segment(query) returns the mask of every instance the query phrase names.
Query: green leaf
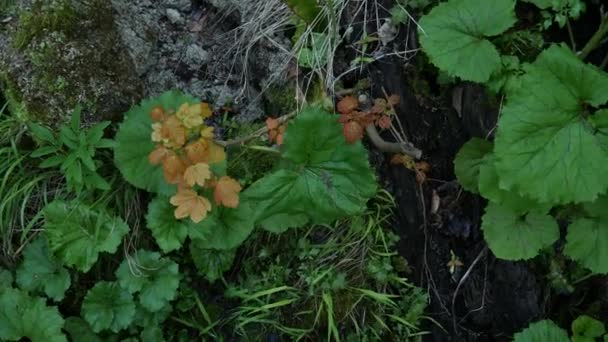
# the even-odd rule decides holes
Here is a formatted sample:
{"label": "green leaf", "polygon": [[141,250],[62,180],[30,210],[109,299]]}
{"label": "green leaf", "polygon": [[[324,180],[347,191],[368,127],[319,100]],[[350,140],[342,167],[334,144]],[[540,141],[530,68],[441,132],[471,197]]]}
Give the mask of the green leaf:
{"label": "green leaf", "polygon": [[603,323],[589,316],[585,315],[582,315],[572,322],[572,342],[595,342],[595,339],[601,337],[606,333],[605,327]]}
{"label": "green leaf", "polygon": [[81,115],[82,111],[82,107],[79,105],[77,105],[71,114],[70,125],[70,127],[73,132],[77,132],[80,131]]}
{"label": "green leaf", "polygon": [[543,320],[531,324],[524,330],[514,335],[514,342],[549,342],[547,341],[556,342],[569,342],[570,340],[566,331],[562,329],[550,320]]}
{"label": "green leaf", "polygon": [[521,86],[510,91],[499,122],[494,151],[498,159],[496,165],[502,188],[513,190],[543,203],[558,204],[589,202],[608,189],[608,178],[605,173],[608,162],[608,137],[600,132],[608,129],[608,110],[592,113],[591,106],[598,106],[608,101],[608,75],[591,65],[584,64],[568,49],[562,46],[553,45],[539,56],[535,63],[526,68],[527,72],[520,78]]}
{"label": "green leaf", "polygon": [[498,0],[490,1],[468,0],[451,0],[435,7],[419,21],[419,36],[422,47],[434,65],[453,76],[457,76],[465,80],[483,83],[487,81],[490,77],[500,66],[501,61],[499,53],[494,45],[487,38],[501,34],[512,26],[517,20],[514,10],[516,0]]}
{"label": "green leaf", "polygon": [[[255,209],[258,221],[267,224],[263,227],[272,231],[280,231],[295,224],[304,224],[303,215],[315,223],[328,223],[337,219],[358,214],[365,210],[367,201],[375,195],[377,187],[374,173],[369,164],[366,151],[360,143],[348,144],[342,134],[342,129],[335,115],[331,115],[317,108],[308,108],[303,111],[289,125],[285,133],[283,152],[282,169],[259,180],[243,192],[242,197],[247,199]],[[285,221],[276,219],[279,214],[281,218],[295,218]]]}
{"label": "green leaf", "polygon": [[475,193],[479,193],[479,176],[481,164],[484,164],[484,159],[487,155],[492,153],[493,145],[492,143],[480,138],[473,138],[464,144],[457,154],[454,161],[454,171],[459,182],[465,190]]}
{"label": "green leaf", "polygon": [[608,210],[608,196],[603,196],[594,202],[583,206],[584,215],[580,217],[575,218],[568,228],[564,253],[571,258],[577,261],[595,273],[608,274]]}
{"label": "green leaf", "polygon": [[39,140],[51,143],[55,143],[55,137],[52,131],[46,127],[43,126],[38,124],[32,123],[28,126],[33,137]]}
{"label": "green leaf", "polygon": [[316,0],[285,0],[285,2],[296,15],[302,19],[308,24],[312,24],[320,13],[321,8],[319,4]]}
{"label": "green leaf", "polygon": [[80,317],[68,317],[65,321],[64,330],[67,331],[72,341],[100,342],[103,340],[97,336],[92,330],[89,324]]}
{"label": "green leaf", "polygon": [[30,156],[33,158],[36,158],[44,156],[50,154],[58,152],[60,148],[56,146],[44,146],[42,147],[37,149],[32,152]]}
{"label": "green leaf", "polygon": [[59,139],[63,144],[73,150],[77,149],[79,144],[79,140],[75,133],[66,126],[61,126],[60,128]]}
{"label": "green leaf", "polygon": [[239,246],[250,234],[254,227],[255,217],[255,213],[252,208],[252,203],[242,196],[238,208],[214,207],[210,215],[198,224],[200,230],[204,235],[196,237],[191,235],[191,238],[197,240],[197,243],[200,248],[217,249],[233,249]]}
{"label": "green leaf", "polygon": [[159,253],[142,250],[140,250],[131,258],[124,260],[119,267],[116,272],[117,279],[121,286],[131,293],[139,293],[139,301],[144,308],[152,312],[160,311],[169,301],[175,299],[180,280],[178,265],[174,262],[167,258],[161,258]]}
{"label": "green leaf", "polygon": [[199,240],[193,240],[190,244],[190,254],[200,274],[212,283],[221,278],[224,272],[228,271],[232,266],[235,256],[235,250],[219,250],[203,248],[199,247]]}
{"label": "green leaf", "polygon": [[12,287],[13,279],[12,273],[10,271],[3,269],[0,268],[0,292],[6,288]]}
{"label": "green leaf", "polygon": [[83,272],[87,272],[97,260],[99,253],[103,252],[114,253],[121,242],[122,238],[129,230],[128,225],[120,218],[111,216],[103,210],[95,210],[86,205],[73,202],[65,202],[56,200],[47,205],[43,211],[45,222],[45,232],[48,238],[50,248],[54,253],[65,265],[72,266]]}
{"label": "green leaf", "polygon": [[87,172],[87,183],[86,183],[90,188],[94,188],[102,190],[110,190],[110,184],[98,174],[95,172]]}
{"label": "green leaf", "polygon": [[63,163],[66,157],[65,155],[56,155],[44,160],[39,166],[41,168],[47,168],[56,167]]}
{"label": "green leaf", "polygon": [[68,342],[65,336],[61,331],[64,321],[56,307],[47,307],[45,298],[35,297],[30,297],[25,291],[9,288],[0,293],[0,340],[13,341],[18,341],[22,339],[28,339],[33,342]]}
{"label": "green leaf", "polygon": [[104,130],[110,125],[110,121],[106,121],[98,123],[89,129],[86,134],[86,139],[88,143],[89,144],[95,146],[102,139],[104,134]]}
{"label": "green leaf", "polygon": [[330,40],[328,35],[323,33],[319,33],[313,32],[310,36],[310,42],[309,47],[303,47],[299,52],[297,56],[298,64],[303,67],[313,69],[318,66],[327,64],[327,55],[330,45]]}
{"label": "green leaf", "polygon": [[54,257],[50,253],[46,239],[44,237],[40,237],[26,246],[23,254],[25,258],[17,270],[16,277],[17,283],[21,289],[29,291],[38,291],[42,290],[48,297],[60,302],[64,298],[65,292],[70,286],[71,280],[68,271],[56,262]]}
{"label": "green leaf", "polygon": [[486,211],[482,219],[482,228],[486,240],[490,248],[496,257],[508,260],[525,260],[537,256],[540,250],[554,243],[559,237],[559,228],[556,221],[552,217],[541,212],[532,211],[523,216],[503,206],[491,202],[486,206]]}
{"label": "green leaf", "polygon": [[165,253],[181,248],[187,236],[193,238],[202,238],[205,232],[201,226],[194,224],[190,219],[182,220],[177,220],[174,215],[175,207],[171,205],[168,197],[162,196],[158,196],[149,203],[148,210],[146,217],[147,228],[151,230],[152,234],[160,248]]}
{"label": "green leaf", "polygon": [[554,0],[523,0],[524,2],[528,2],[533,4],[537,6],[538,8],[542,9],[546,9],[552,6],[552,2],[554,2]]}
{"label": "green leaf", "polygon": [[106,139],[102,139],[94,146],[97,148],[114,148],[116,147],[116,143],[114,140]]}
{"label": "green leaf", "polygon": [[97,333],[103,330],[109,329],[114,332],[118,332],[123,329],[127,328],[132,322],[135,315],[135,304],[132,296],[129,292],[122,288],[115,282],[100,281],[96,283],[94,287],[87,292],[82,305],[82,316],[90,325],[93,331]]}
{"label": "green leaf", "polygon": [[116,136],[116,144],[114,156],[114,162],[126,180],[133,185],[146,191],[168,195],[176,194],[176,186],[168,184],[164,179],[163,172],[161,167],[151,165],[148,160],[148,156],[155,146],[151,139],[152,123],[149,113],[153,108],[160,105],[166,110],[177,110],[182,103],[196,103],[201,102],[192,96],[185,95],[177,91],[169,91],[157,98],[146,100],[139,105],[132,108],[125,114],[126,118],[120,126]]}

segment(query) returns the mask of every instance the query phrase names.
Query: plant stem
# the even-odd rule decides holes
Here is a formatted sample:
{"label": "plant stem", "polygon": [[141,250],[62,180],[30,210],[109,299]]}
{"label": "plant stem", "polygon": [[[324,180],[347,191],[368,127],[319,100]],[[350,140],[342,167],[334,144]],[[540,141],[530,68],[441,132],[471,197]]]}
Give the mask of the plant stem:
{"label": "plant stem", "polygon": [[407,142],[400,143],[394,142],[388,142],[383,139],[379,134],[376,128],[373,124],[366,125],[366,132],[370,140],[376,148],[383,152],[388,153],[403,153],[407,155],[416,159],[420,159],[422,155],[422,151],[412,145],[411,143]]}
{"label": "plant stem", "polygon": [[566,21],[567,30],[568,32],[571,45],[572,51],[576,51],[576,43],[574,37],[574,36],[569,20]]}
{"label": "plant stem", "polygon": [[601,22],[598,29],[585,45],[578,55],[581,60],[583,60],[595,49],[600,46],[600,44],[605,35],[608,34],[608,15],[603,14]]}
{"label": "plant stem", "polygon": [[[242,145],[251,140],[255,139],[268,132],[268,127],[264,126],[251,134],[240,138],[225,141],[221,140],[214,140],[215,143],[226,148],[231,146],[238,145]],[[278,118],[279,124],[283,123],[296,116],[296,112],[292,112]]]}

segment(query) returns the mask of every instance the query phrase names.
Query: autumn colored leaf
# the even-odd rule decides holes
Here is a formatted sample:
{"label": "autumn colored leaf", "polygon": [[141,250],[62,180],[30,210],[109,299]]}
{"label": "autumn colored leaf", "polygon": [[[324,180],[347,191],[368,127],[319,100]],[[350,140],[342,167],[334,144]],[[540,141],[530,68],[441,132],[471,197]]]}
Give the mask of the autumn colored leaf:
{"label": "autumn colored leaf", "polygon": [[200,186],[204,186],[206,181],[212,177],[209,165],[205,163],[197,163],[197,164],[189,166],[186,170],[184,174],[184,179],[186,183],[190,186],[194,186],[196,183]]}
{"label": "autumn colored leaf", "polygon": [[343,129],[343,133],[345,138],[348,143],[352,144],[361,139],[362,139],[363,135],[363,128],[358,122],[354,121],[351,121],[344,124]]}
{"label": "autumn colored leaf", "polygon": [[402,154],[395,154],[391,159],[391,164],[396,165],[403,165],[407,168],[411,170],[415,170],[415,162],[413,158],[409,156]]}
{"label": "autumn colored leaf", "polygon": [[175,218],[180,219],[190,217],[193,222],[198,223],[202,221],[207,215],[207,214],[211,209],[211,204],[207,198],[198,195],[195,191],[188,189],[180,189],[180,191],[169,200],[171,204],[177,207],[174,212]]}
{"label": "autumn colored leaf", "polygon": [[201,129],[200,134],[201,138],[208,139],[213,139],[214,137],[214,129],[215,128],[206,126]]}
{"label": "autumn colored leaf", "polygon": [[166,114],[163,107],[161,106],[155,106],[150,112],[150,116],[153,121],[157,122],[161,122],[165,120],[166,118]]}
{"label": "autumn colored leaf", "polygon": [[165,180],[170,184],[178,184],[183,180],[183,176],[186,169],[186,165],[180,157],[175,154],[170,155],[163,159],[162,163],[164,174]]}
{"label": "autumn colored leaf", "polygon": [[177,148],[182,147],[185,143],[187,139],[187,133],[185,128],[177,117],[171,116],[164,122],[161,130],[161,134],[165,143],[168,147]]}
{"label": "autumn colored leaf", "polygon": [[172,153],[173,152],[169,150],[161,145],[157,145],[157,147],[149,154],[148,159],[151,165],[156,165],[161,164],[165,157],[166,157]]}
{"label": "autumn colored leaf", "polygon": [[266,125],[269,131],[277,129],[279,127],[280,123],[278,119],[272,118],[271,119],[270,117],[266,119]]}
{"label": "autumn colored leaf", "polygon": [[208,164],[213,164],[221,162],[225,160],[226,156],[225,149],[221,146],[211,141],[208,146],[209,151],[208,160]]}
{"label": "autumn colored leaf", "polygon": [[377,121],[377,125],[381,128],[383,129],[387,129],[391,127],[392,122],[390,117],[386,115],[382,115]]}
{"label": "autumn colored leaf", "polygon": [[153,123],[152,126],[151,140],[154,142],[163,142],[164,138],[163,140],[162,127],[163,127],[162,123]]}
{"label": "autumn colored leaf", "polygon": [[238,207],[239,201],[239,193],[242,189],[239,183],[235,180],[227,176],[222,176],[217,182],[215,186],[214,193],[214,198],[215,202],[229,208],[234,208]]}
{"label": "autumn colored leaf", "polygon": [[415,167],[418,170],[422,172],[428,173],[431,169],[431,165],[428,162],[424,161],[419,161],[421,162],[416,162]]}
{"label": "autumn colored leaf", "polygon": [[388,97],[387,101],[386,101],[389,106],[397,106],[400,102],[400,96],[393,94]]}
{"label": "autumn colored leaf", "polygon": [[213,112],[209,104],[202,102],[204,103],[200,103],[192,105],[188,109],[190,113],[195,114],[203,118],[204,119],[208,118],[212,116]]}
{"label": "autumn colored leaf", "polygon": [[186,151],[186,155],[190,161],[194,164],[201,163],[214,164],[225,160],[226,156],[225,152],[223,147],[217,144],[210,140],[200,139],[187,145],[185,149]]}
{"label": "autumn colored leaf", "polygon": [[355,97],[351,96],[346,96],[340,100],[337,104],[337,111],[343,114],[347,114],[355,110],[359,107],[359,103],[357,99]]}

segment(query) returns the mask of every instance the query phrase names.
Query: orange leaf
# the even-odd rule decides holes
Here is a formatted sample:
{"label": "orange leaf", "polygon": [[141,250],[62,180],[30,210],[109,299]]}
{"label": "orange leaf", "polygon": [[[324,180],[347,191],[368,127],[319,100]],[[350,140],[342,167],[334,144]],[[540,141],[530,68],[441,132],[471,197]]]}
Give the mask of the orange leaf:
{"label": "orange leaf", "polygon": [[347,114],[353,111],[358,108],[359,104],[358,100],[355,97],[351,96],[346,96],[340,100],[337,104],[337,111],[343,114]]}
{"label": "orange leaf", "polygon": [[387,100],[388,105],[391,106],[397,106],[400,102],[400,96],[398,95],[392,94],[394,95],[389,96]]}
{"label": "orange leaf", "polygon": [[187,133],[185,128],[177,117],[171,116],[164,122],[162,127],[161,132],[163,138],[168,140],[167,145],[170,147],[178,148],[184,145],[186,141],[187,137]]}
{"label": "orange leaf", "polygon": [[180,183],[183,178],[184,173],[186,168],[186,165],[182,159],[177,155],[173,154],[166,157],[163,161],[163,168],[165,180],[170,184],[175,184]]}
{"label": "orange leaf", "polygon": [[383,129],[387,129],[391,126],[392,122],[390,117],[386,115],[382,115],[377,121],[377,125],[381,128]]}
{"label": "orange leaf", "polygon": [[184,174],[184,180],[189,186],[193,186],[197,183],[200,187],[205,185],[205,181],[211,178],[211,172],[208,164],[202,163],[197,163],[197,164],[189,166],[186,170]]}
{"label": "orange leaf", "polygon": [[194,164],[208,161],[209,153],[209,142],[204,139],[200,139],[189,144],[185,148],[187,157]]}
{"label": "orange leaf", "polygon": [[362,139],[363,135],[363,127],[358,123],[354,121],[351,121],[343,125],[343,133],[345,137],[347,142],[351,144],[354,143],[359,140]]}
{"label": "orange leaf", "polygon": [[152,120],[156,122],[164,121],[166,117],[165,112],[162,106],[156,106],[149,113]]}
{"label": "orange leaf", "polygon": [[226,207],[234,208],[238,207],[239,199],[238,195],[242,188],[239,183],[235,180],[227,176],[222,176],[217,182],[215,186],[214,194],[214,198],[215,202],[222,205]]}
{"label": "orange leaf", "polygon": [[172,152],[166,148],[161,145],[159,145],[149,154],[148,159],[151,165],[157,165],[161,163],[164,159],[167,156]]}
{"label": "orange leaf", "polygon": [[203,220],[211,209],[211,204],[208,199],[198,195],[195,191],[188,189],[182,189],[169,200],[171,204],[178,207],[174,210],[174,214],[177,219],[181,219],[189,216],[193,222],[198,223]]}
{"label": "orange leaf", "polygon": [[431,169],[431,165],[428,162],[424,161],[419,161],[421,162],[416,162],[415,165],[416,169],[422,172],[428,173]]}
{"label": "orange leaf", "polygon": [[278,119],[272,118],[271,119],[270,117],[266,119],[266,125],[269,131],[274,130],[278,128],[280,123]]}

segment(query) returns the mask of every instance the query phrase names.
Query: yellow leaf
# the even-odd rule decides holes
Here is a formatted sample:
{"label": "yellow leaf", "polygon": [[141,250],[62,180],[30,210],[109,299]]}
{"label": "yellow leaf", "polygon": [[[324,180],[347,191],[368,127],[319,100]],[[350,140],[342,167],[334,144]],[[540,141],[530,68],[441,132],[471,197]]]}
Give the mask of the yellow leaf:
{"label": "yellow leaf", "polygon": [[213,164],[224,161],[226,157],[225,149],[221,146],[211,141],[211,142],[208,143],[208,162],[209,164]]}
{"label": "yellow leaf", "polygon": [[214,193],[214,199],[217,204],[220,204],[226,207],[234,208],[238,207],[239,201],[239,197],[238,195],[242,188],[239,183],[235,180],[227,176],[222,176],[217,182],[215,186]]}
{"label": "yellow leaf", "polygon": [[154,142],[162,142],[163,140],[162,129],[163,125],[160,123],[155,123],[151,125],[153,130],[151,134],[151,140]]}
{"label": "yellow leaf", "polygon": [[208,139],[213,139],[214,137],[214,128],[212,127],[208,127],[208,126],[201,129],[200,134],[201,138]]}
{"label": "yellow leaf", "polygon": [[174,212],[175,218],[180,219],[190,217],[193,222],[198,223],[202,221],[207,215],[207,214],[211,209],[211,204],[208,199],[198,195],[195,191],[188,189],[180,189],[177,194],[170,198],[170,203],[177,207]]}
{"label": "yellow leaf", "polygon": [[193,186],[197,183],[200,187],[205,185],[205,181],[211,178],[211,172],[208,164],[202,163],[197,163],[197,164],[189,166],[186,170],[184,174],[184,180],[189,186]]}
{"label": "yellow leaf", "polygon": [[187,137],[187,133],[185,128],[182,124],[179,119],[174,116],[171,116],[164,122],[161,131],[162,136],[163,140],[168,147],[177,148],[181,147],[185,144]]}

